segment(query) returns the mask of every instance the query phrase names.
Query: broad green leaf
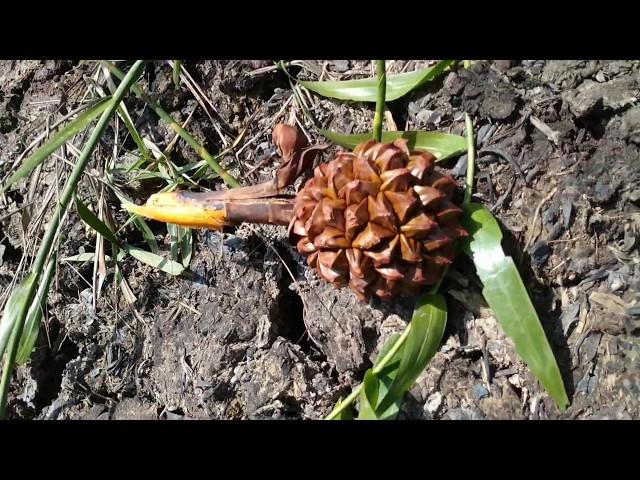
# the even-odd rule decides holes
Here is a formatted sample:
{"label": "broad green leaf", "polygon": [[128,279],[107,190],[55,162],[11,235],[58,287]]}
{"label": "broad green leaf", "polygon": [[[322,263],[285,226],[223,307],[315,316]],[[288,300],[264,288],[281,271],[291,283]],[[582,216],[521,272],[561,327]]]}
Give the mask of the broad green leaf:
{"label": "broad green leaf", "polygon": [[363,387],[360,394],[359,411],[358,419],[363,420],[378,420],[378,416],[376,414],[375,407],[378,402],[378,380],[370,368],[366,371],[363,382]]}
{"label": "broad green leaf", "polygon": [[400,350],[401,358],[392,382],[385,396],[380,401],[375,412],[383,412],[405,395],[425,368],[438,349],[445,330],[447,318],[447,308],[445,299],[442,295],[428,293],[419,298],[412,317],[411,329],[403,346]]}
{"label": "broad green leaf", "polygon": [[565,410],[569,402],[561,375],[553,353],[537,314],[515,264],[511,257],[506,257],[501,246],[502,234],[498,223],[489,211],[480,204],[467,204],[465,208],[464,224],[470,235],[465,244],[465,251],[473,260],[479,277],[483,284],[483,295],[506,334],[513,342],[518,355],[525,361],[535,376],[549,393],[560,409]]}
{"label": "broad green leaf", "polygon": [[92,212],[88,208],[80,199],[76,197],[76,207],[78,214],[85,223],[109,241],[116,245],[120,245],[120,243],[107,225]]}
{"label": "broad green leaf", "polygon": [[33,348],[38,338],[40,331],[40,325],[42,317],[42,313],[45,307],[49,289],[55,270],[57,256],[53,255],[50,260],[43,280],[39,287],[26,319],[17,353],[15,362],[19,365],[25,363],[30,359]]}
{"label": "broad green leaf", "polygon": [[54,152],[68,140],[81,131],[92,121],[107,109],[112,104],[111,97],[106,97],[85,111],[57,132],[28,158],[23,163],[8,179],[4,185],[0,188],[0,194],[4,193],[15,183],[26,176],[50,155]]}
{"label": "broad green leaf", "polygon": [[133,140],[136,144],[143,158],[143,162],[150,160],[150,155],[148,150],[137,130],[134,124],[124,103],[121,103],[118,109],[118,113],[120,117],[123,121]]}
{"label": "broad green leaf", "polygon": [[[361,102],[376,102],[377,90],[377,78],[372,78],[342,81],[299,81],[304,87],[321,95],[342,100]],[[386,101],[392,101],[402,97],[410,91],[425,83],[434,79],[456,62],[452,60],[444,60],[431,67],[412,72],[387,76],[386,95]]]}
{"label": "broad green leaf", "polygon": [[[465,138],[461,136],[439,132],[415,131],[391,131],[382,133],[382,142],[392,142],[399,138],[404,138],[408,140],[408,145],[411,150],[424,150],[433,154],[440,161],[467,150],[467,142]],[[320,129],[321,134],[334,143],[343,147],[351,150],[359,144],[367,141],[373,138],[373,133],[347,135]]]}
{"label": "broad green leaf", "polygon": [[174,261],[144,250],[125,243],[123,247],[126,251],[129,254],[138,260],[172,275],[179,275],[184,271],[184,267],[179,263]]}
{"label": "broad green leaf", "polygon": [[8,298],[0,324],[0,358],[2,358],[11,335],[16,325],[15,324],[20,317],[24,309],[28,308],[26,301],[30,290],[37,276],[32,272],[24,278],[20,284],[16,287],[10,297]]}

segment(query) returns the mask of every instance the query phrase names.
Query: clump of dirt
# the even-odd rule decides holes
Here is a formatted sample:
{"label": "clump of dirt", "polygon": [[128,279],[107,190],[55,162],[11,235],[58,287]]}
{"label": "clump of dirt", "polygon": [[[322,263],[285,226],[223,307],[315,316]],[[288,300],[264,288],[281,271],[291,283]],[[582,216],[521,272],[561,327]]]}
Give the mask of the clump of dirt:
{"label": "clump of dirt", "polygon": [[[515,61],[478,62],[469,70],[457,69],[389,106],[399,130],[424,129],[463,133],[465,111],[474,116],[478,150],[476,199],[491,208],[503,227],[506,251],[515,258],[559,362],[573,404],[561,413],[519,359],[485,304],[471,265],[464,257],[457,260],[443,286],[449,305],[449,322],[442,347],[408,395],[400,416],[413,419],[640,418],[640,294],[640,242],[639,95],[640,63],[633,61]],[[319,280],[288,242],[285,227],[243,226],[225,233],[200,231],[194,234],[194,250],[188,273],[176,278],[127,257],[122,271],[137,299],[134,311],[114,285],[111,271],[94,309],[91,282],[93,263],[60,263],[49,300],[45,325],[31,362],[16,370],[10,394],[10,414],[15,418],[71,419],[188,418],[321,418],[358,383],[388,336],[403,329],[412,316],[411,298],[390,304],[358,302],[349,290],[337,290]],[[186,87],[172,84],[170,66],[153,63],[146,71],[144,85],[179,122],[189,121],[187,129],[213,153],[226,148],[221,138],[234,138],[246,127],[245,148],[221,162],[246,185],[270,178],[277,165],[272,161],[271,128],[277,122],[297,119],[313,141],[324,142],[297,106],[286,75],[265,61],[205,61],[184,64],[209,101],[205,112]],[[91,65],[68,62],[1,61],[0,70],[0,179],[11,172],[24,149],[53,123],[78,106]],[[33,255],[24,240],[38,233],[37,208],[68,166],[51,159],[38,174],[37,186],[25,179],[0,199],[0,291],[8,290],[23,255]],[[374,109],[310,96],[304,100],[322,127],[347,133],[369,131]],[[372,75],[368,62],[305,61],[289,72],[302,78],[359,78]],[[126,103],[141,133],[165,149],[176,134],[132,97]],[[61,257],[95,249],[93,235],[72,212],[62,228]],[[179,138],[171,154],[178,165],[199,160],[198,155]],[[97,169],[114,150],[115,130],[110,130],[91,164]],[[158,185],[122,183],[128,194],[142,200]],[[163,255],[171,249],[164,225],[151,223]],[[466,155],[443,165],[463,183]],[[425,67],[425,62],[389,62],[390,73]],[[141,236],[130,226],[122,233],[131,244],[147,248]],[[85,178],[78,193],[89,200],[95,192]],[[118,220],[124,220],[115,196],[110,213]],[[135,143],[116,150],[122,164]]]}

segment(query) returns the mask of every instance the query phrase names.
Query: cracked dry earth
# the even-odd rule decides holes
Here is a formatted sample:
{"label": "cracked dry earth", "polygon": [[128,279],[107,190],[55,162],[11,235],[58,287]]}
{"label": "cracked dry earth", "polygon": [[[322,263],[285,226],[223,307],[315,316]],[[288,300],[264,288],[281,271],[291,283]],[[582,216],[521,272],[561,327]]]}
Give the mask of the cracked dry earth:
{"label": "cracked dry earth", "polygon": [[[572,402],[568,410],[560,413],[517,356],[484,303],[473,267],[466,258],[458,258],[443,285],[449,305],[449,321],[441,348],[404,401],[400,419],[636,419],[640,417],[640,157],[640,63],[633,61],[525,61],[478,62],[469,70],[457,70],[389,105],[397,129],[437,130],[462,134],[465,110],[474,118],[478,144],[476,199],[491,208],[503,226],[505,250],[516,259],[557,358]],[[92,263],[60,262],[49,298],[46,319],[32,360],[14,372],[9,409],[11,418],[64,419],[168,419],[321,418],[358,383],[388,336],[403,329],[413,312],[411,298],[388,304],[359,302],[349,290],[337,290],[319,280],[287,242],[286,228],[244,225],[221,233],[196,231],[189,273],[175,278],[127,257],[122,268],[136,299],[137,315],[114,286],[111,267],[95,310],[92,306]],[[270,136],[273,123],[298,118],[314,141],[323,141],[297,108],[286,76],[263,61],[202,61],[183,64],[211,102],[206,113],[187,88],[173,86],[170,66],[158,63],[146,68],[143,84],[180,123],[193,114],[187,129],[213,153],[247,126],[246,147],[221,162],[246,185],[269,179],[275,167]],[[0,61],[0,177],[4,178],[25,148],[55,122],[79,105],[93,67],[62,61]],[[70,171],[61,154],[44,164],[35,182],[23,179],[0,200],[0,289],[2,302],[22,259],[34,254],[27,240],[40,230],[36,208]],[[309,95],[305,100],[322,127],[351,134],[369,130],[374,107],[348,104]],[[290,70],[301,79],[349,79],[372,75],[368,62],[340,61],[307,61]],[[173,132],[139,102],[129,97],[126,104],[140,132],[163,149],[173,140]],[[61,257],[95,249],[95,235],[71,212],[62,229]],[[106,157],[115,155],[116,166],[130,165],[135,146],[129,139],[114,150],[115,129],[109,128],[90,166],[98,175]],[[159,185],[120,181],[126,194],[140,202]],[[171,153],[178,165],[199,159],[180,139]],[[462,185],[467,161],[464,155],[443,165]],[[168,254],[170,244],[165,225],[151,223],[162,252]],[[420,69],[430,62],[389,62],[390,73]],[[128,225],[121,234],[131,244],[147,247],[139,233]],[[95,193],[86,177],[78,193],[87,204],[95,203]],[[126,221],[116,197],[110,196],[111,212],[119,226]],[[79,148],[86,138],[81,135],[73,141]]]}

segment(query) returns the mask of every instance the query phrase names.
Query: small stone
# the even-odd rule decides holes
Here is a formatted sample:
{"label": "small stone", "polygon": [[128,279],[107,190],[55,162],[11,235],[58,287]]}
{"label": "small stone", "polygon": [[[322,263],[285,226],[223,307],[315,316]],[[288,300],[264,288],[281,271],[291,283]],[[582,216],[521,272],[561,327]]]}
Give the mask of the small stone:
{"label": "small stone", "polygon": [[473,385],[473,394],[477,401],[481,399],[489,396],[489,392],[481,383],[477,383]]}
{"label": "small stone", "polygon": [[425,403],[424,410],[432,415],[434,415],[442,405],[443,398],[441,392],[436,392],[430,396]]}
{"label": "small stone", "polygon": [[344,72],[348,70],[349,68],[349,61],[345,60],[335,60],[331,63],[333,64],[333,69],[338,72]]}
{"label": "small stone", "polygon": [[476,136],[476,141],[478,146],[481,147],[484,143],[485,137],[487,137],[487,135],[492,126],[490,124],[486,124],[479,128],[479,129]]}
{"label": "small stone", "polygon": [[468,161],[468,157],[467,154],[465,154],[461,156],[452,170],[451,174],[452,173],[454,177],[461,177],[466,175],[467,165]]}
{"label": "small stone", "polygon": [[447,413],[446,417],[451,420],[481,420],[485,418],[481,411],[475,408],[458,408],[452,410]]}
{"label": "small stone", "polygon": [[609,282],[610,290],[613,292],[621,291],[625,290],[627,286],[625,281],[623,277],[619,274],[611,273],[609,276]]}
{"label": "small stone", "polygon": [[497,70],[504,73],[505,72],[511,68],[513,64],[513,60],[495,60],[494,62],[494,66],[495,66]]}
{"label": "small stone", "polygon": [[573,303],[562,313],[561,318],[561,322],[564,334],[567,336],[572,326],[578,321],[580,309],[580,303]]}
{"label": "small stone", "polygon": [[533,263],[538,267],[542,267],[547,261],[551,252],[550,248],[546,242],[541,240],[537,242],[531,247],[529,252],[531,256]]}
{"label": "small stone", "polygon": [[418,102],[410,102],[408,105],[408,111],[410,116],[416,116],[420,110],[420,106]]}

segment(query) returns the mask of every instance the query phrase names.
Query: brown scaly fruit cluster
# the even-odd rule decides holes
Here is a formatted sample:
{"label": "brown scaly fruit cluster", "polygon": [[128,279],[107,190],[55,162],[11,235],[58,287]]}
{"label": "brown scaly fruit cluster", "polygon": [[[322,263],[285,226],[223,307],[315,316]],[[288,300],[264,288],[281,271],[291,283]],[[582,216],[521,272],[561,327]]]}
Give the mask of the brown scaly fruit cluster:
{"label": "brown scaly fruit cluster", "polygon": [[391,143],[379,143],[372,140],[357,146],[353,152],[343,151],[338,153],[333,160],[318,166],[295,200],[295,216],[290,227],[290,235],[299,252],[307,257],[307,262],[324,279],[340,288],[348,285],[362,301],[374,295],[388,301],[397,293],[415,291],[417,287],[437,283],[444,267],[452,261],[455,253],[454,241],[468,234],[459,224],[463,211],[451,201],[457,186],[452,178],[434,170],[435,156],[425,152],[411,152],[403,138]]}

